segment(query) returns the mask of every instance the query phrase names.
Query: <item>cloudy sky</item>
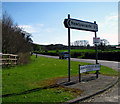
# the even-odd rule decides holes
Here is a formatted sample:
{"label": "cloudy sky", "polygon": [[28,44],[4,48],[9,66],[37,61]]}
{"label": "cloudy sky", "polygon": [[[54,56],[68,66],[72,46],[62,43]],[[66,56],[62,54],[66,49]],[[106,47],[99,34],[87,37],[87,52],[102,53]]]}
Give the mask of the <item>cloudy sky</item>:
{"label": "cloudy sky", "polygon": [[[2,2],[2,8],[3,12],[6,11],[13,18],[14,22],[18,24],[23,30],[28,32],[32,34],[32,38],[34,43],[41,44],[63,44],[68,45],[67,28],[65,28],[63,23],[65,18],[67,18],[68,14],[70,14],[71,18],[77,19],[80,20],[92,22],[96,21],[98,25],[98,29],[97,36],[101,38],[102,39],[107,39],[110,43],[112,45],[118,44],[118,2],[9,2],[5,1],[7,2]],[[71,29],[71,42],[73,42],[77,40],[88,40],[91,46],[93,43],[94,32],[91,32],[79,30],[75,30]]]}

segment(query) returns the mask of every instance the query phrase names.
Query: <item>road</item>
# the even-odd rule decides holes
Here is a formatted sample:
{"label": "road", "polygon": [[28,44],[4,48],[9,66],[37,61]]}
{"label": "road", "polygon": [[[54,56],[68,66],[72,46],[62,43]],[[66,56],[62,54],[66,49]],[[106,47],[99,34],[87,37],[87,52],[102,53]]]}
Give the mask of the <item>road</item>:
{"label": "road", "polygon": [[[119,100],[120,98],[120,94],[118,97],[118,92],[119,88],[118,90],[118,84],[116,84],[116,85],[103,93],[90,98],[91,99],[88,99],[82,102],[117,102],[119,101],[120,102]],[[119,96],[119,99],[118,98]],[[118,104],[120,103],[117,103]],[[115,104],[116,104],[116,103],[115,103]]]}
{"label": "road", "polygon": [[[118,88],[118,84],[116,84],[116,85],[103,93],[95,96],[83,102],[117,102],[115,103],[119,104],[118,101],[120,99],[120,95],[118,93],[120,89]],[[99,63],[102,65],[115,69],[117,71],[119,71],[120,67],[120,62],[112,61],[98,60],[98,64]],[[94,65],[96,61],[92,59],[83,59],[71,58],[71,61],[75,61],[82,62],[93,63]],[[58,59],[60,57],[56,56],[52,56],[44,55],[39,55],[38,53],[38,56],[42,56],[47,57]]]}

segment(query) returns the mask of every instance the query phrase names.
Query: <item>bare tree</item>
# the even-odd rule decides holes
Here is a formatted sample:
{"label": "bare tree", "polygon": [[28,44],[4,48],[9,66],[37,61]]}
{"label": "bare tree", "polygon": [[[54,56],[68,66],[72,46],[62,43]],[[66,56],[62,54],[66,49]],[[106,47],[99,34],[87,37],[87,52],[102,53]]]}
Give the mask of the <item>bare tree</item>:
{"label": "bare tree", "polygon": [[32,42],[31,36],[32,35],[28,33],[23,31],[21,28],[19,28],[17,24],[14,24],[12,18],[5,12],[4,14],[3,12],[2,24],[2,52],[5,53],[11,53],[16,54],[30,52],[31,47],[30,46]]}
{"label": "bare tree", "polygon": [[109,41],[106,39],[100,39],[100,41],[99,46],[102,51],[104,51],[107,46],[109,46]]}
{"label": "bare tree", "polygon": [[109,41],[106,39],[100,39],[100,45],[101,43],[106,46],[109,45]]}
{"label": "bare tree", "polygon": [[89,44],[88,40],[76,40],[78,41],[74,41],[74,46],[87,46]]}

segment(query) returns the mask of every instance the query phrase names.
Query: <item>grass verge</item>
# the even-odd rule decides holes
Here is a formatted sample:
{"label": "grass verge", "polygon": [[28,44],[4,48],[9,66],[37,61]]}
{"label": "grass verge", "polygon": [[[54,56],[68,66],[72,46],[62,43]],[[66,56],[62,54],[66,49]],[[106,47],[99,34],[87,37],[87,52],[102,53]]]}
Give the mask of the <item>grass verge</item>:
{"label": "grass verge", "polygon": [[[8,94],[12,94],[16,93],[16,94],[29,90],[42,87],[45,86],[51,85],[55,82],[50,80],[53,79],[54,79],[67,76],[68,72],[68,61],[66,60],[53,59],[51,58],[41,57],[35,58],[35,56],[32,56],[29,64],[23,66],[19,65],[15,67],[11,67],[10,69],[5,69],[5,67],[2,71],[2,91],[3,95]],[[47,88],[49,89],[43,89],[36,92],[29,93],[29,94],[13,96],[9,97],[5,97],[3,98],[3,102],[42,102],[63,102],[67,100],[73,99],[75,97],[73,93],[68,90],[69,91],[65,91],[61,88],[58,89],[61,89],[61,93],[57,94],[59,95],[57,97],[56,94],[57,89],[53,89]],[[78,75],[78,66],[79,64],[83,65],[86,65],[87,63],[78,62],[72,61],[71,64],[71,76]],[[103,66],[102,65],[100,73],[102,74],[109,75],[117,75],[117,72],[114,70],[110,68]]]}

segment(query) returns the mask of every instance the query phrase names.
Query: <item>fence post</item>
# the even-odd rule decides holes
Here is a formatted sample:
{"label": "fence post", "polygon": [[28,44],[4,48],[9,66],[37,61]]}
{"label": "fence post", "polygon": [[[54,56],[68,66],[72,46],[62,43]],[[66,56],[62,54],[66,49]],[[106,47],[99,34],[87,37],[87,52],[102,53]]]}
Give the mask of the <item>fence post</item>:
{"label": "fence post", "polygon": [[15,55],[15,66],[17,62],[16,61],[16,60],[17,59]]}
{"label": "fence post", "polygon": [[80,67],[81,65],[79,63],[79,82],[81,82],[81,78]]}

